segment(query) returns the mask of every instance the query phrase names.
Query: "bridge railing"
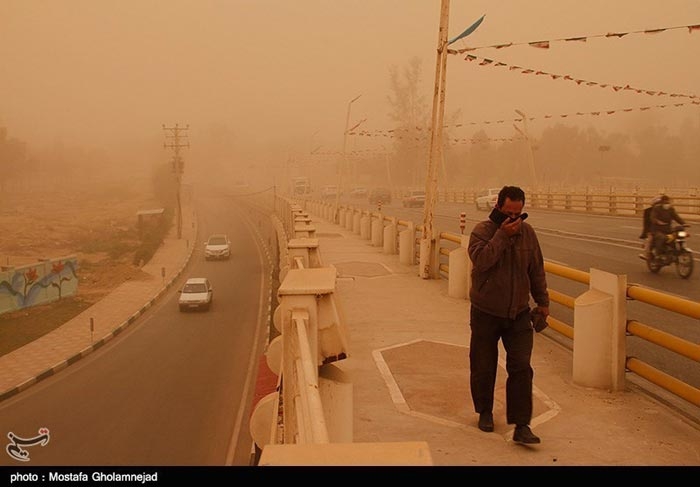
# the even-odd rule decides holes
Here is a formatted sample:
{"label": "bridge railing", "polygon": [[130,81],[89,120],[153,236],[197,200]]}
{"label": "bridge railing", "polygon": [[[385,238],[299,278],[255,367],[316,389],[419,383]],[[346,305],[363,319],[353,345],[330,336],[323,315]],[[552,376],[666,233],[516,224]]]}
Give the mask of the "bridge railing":
{"label": "bridge railing", "polygon": [[[578,346],[580,356],[587,355],[586,366],[575,367],[574,376],[581,384],[608,389],[619,390],[623,387],[625,374],[630,371],[696,406],[700,406],[700,389],[656,368],[633,356],[627,356],[626,336],[633,336],[700,363],[700,346],[633,319],[627,319],[627,302],[633,300],[693,318],[700,318],[700,304],[695,302],[626,282],[626,276],[613,275],[596,269],[586,272],[545,261],[545,270],[549,274],[590,286],[589,290],[578,296],[571,296],[550,287],[550,300],[574,311],[574,321],[579,321],[578,344],[574,337],[574,326],[551,315],[548,321],[550,329],[572,340],[575,354]],[[338,212],[339,221],[351,221],[365,217],[382,224],[373,233],[365,234],[355,231],[360,237],[372,240],[373,245],[384,246],[384,253],[399,253],[401,264],[414,265],[421,258],[419,246],[423,226],[363,209],[341,206]],[[450,297],[468,298],[471,270],[471,263],[467,255],[468,236],[447,232],[436,232],[439,236],[433,255],[421,257],[426,261],[431,261],[437,271],[433,277],[447,279]],[[333,217],[326,209],[326,203],[307,201],[306,205],[312,212]],[[601,337],[611,337],[610,342],[603,344],[607,353],[592,361],[591,354],[601,349]],[[599,330],[600,337],[582,338],[587,334],[584,330]],[[599,363],[608,360],[591,373],[591,363]],[[601,310],[611,306],[611,315],[604,311],[601,319]],[[382,244],[387,240],[396,242],[396,246]],[[597,279],[591,280],[591,273],[595,273]],[[601,323],[608,330],[601,329]]]}
{"label": "bridge railing", "polygon": [[283,215],[275,222],[280,248],[280,285],[277,293],[279,304],[273,313],[273,323],[279,334],[269,342],[265,355],[268,367],[277,377],[277,387],[256,404],[250,422],[251,436],[261,453],[258,465],[331,465],[376,465],[383,456],[377,452],[391,452],[391,458],[403,465],[432,465],[428,446],[426,442],[353,443],[353,405],[351,380],[334,363],[347,358],[347,331],[335,298],[336,269],[323,265],[311,220],[305,210],[290,201],[275,202],[275,212]]}
{"label": "bridge railing", "polygon": [[[700,191],[696,188],[662,188],[656,191],[636,189],[632,190],[618,190],[613,187],[607,188],[588,188],[572,191],[528,190],[528,206],[534,208],[560,210],[597,214],[620,215],[642,215],[644,209],[656,195],[663,193],[667,194],[672,198],[675,208],[679,214],[695,217],[700,217]],[[451,190],[438,190],[437,200],[441,202],[449,202],[469,204],[473,204],[477,195],[477,190]]]}

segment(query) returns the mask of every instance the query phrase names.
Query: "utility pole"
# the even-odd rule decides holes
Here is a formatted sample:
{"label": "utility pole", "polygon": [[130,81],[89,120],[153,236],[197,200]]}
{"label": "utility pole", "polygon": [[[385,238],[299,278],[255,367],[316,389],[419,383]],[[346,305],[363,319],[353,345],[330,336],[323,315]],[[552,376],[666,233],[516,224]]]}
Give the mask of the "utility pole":
{"label": "utility pole", "polygon": [[[347,165],[347,144],[348,132],[350,132],[350,116],[352,103],[353,103],[362,96],[362,93],[348,102],[346,119],[343,142],[342,159],[338,166],[338,176],[334,209],[334,223],[338,218],[338,213],[340,194],[342,190],[343,182],[343,172]],[[358,123],[354,128],[355,128],[360,125]],[[360,122],[361,124],[364,120]]]}
{"label": "utility pole", "polygon": [[528,163],[532,182],[534,191],[537,187],[538,182],[537,180],[534,159],[534,153],[530,136],[527,124],[527,116],[523,111],[516,109],[515,112],[522,117],[523,127],[522,131],[514,124],[515,129],[525,138],[527,144],[528,150]]}
{"label": "utility pole", "polygon": [[424,209],[423,236],[421,241],[419,273],[422,278],[429,279],[437,269],[431,269],[432,256],[434,251],[435,241],[433,234],[433,216],[434,208],[437,198],[437,169],[442,157],[442,131],[444,115],[447,52],[448,38],[449,0],[441,0],[441,10],[436,64],[434,92],[432,114],[432,126],[430,152],[426,175],[426,201]]}
{"label": "utility pole", "polygon": [[181,182],[184,169],[184,161],[180,155],[180,149],[185,147],[189,148],[189,141],[182,143],[181,140],[187,136],[180,133],[189,129],[189,123],[186,127],[181,127],[177,124],[173,127],[166,127],[163,123],[162,127],[166,134],[166,140],[171,139],[170,143],[164,143],[164,148],[169,148],[173,149],[172,166],[172,170],[176,177],[177,182],[176,193],[176,205],[177,239],[182,238],[182,219],[181,196]]}

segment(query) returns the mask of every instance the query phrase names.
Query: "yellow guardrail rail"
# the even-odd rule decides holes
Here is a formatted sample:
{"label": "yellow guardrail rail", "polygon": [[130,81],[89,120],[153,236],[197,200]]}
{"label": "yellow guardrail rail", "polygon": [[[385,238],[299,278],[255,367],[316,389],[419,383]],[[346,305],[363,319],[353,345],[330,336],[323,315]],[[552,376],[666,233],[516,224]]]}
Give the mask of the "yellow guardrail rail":
{"label": "yellow guardrail rail", "polygon": [[[629,335],[637,337],[700,363],[700,344],[693,343],[634,320],[627,320],[626,331]],[[628,370],[693,404],[700,406],[700,390],[669,375],[634,357],[626,357],[626,366]],[[700,319],[700,303],[661,292],[634,284],[629,284],[626,291],[627,298],[696,319]],[[590,273],[550,262],[545,262],[545,272],[584,284],[590,284]],[[550,328],[572,340],[574,339],[574,327],[551,316],[548,323]],[[550,300],[574,310],[575,298],[550,288]],[[440,234],[441,240],[460,243],[461,235],[445,232]],[[440,270],[449,276],[449,264],[440,263]],[[439,255],[448,255],[451,249],[439,247]]]}
{"label": "yellow guardrail rail", "polygon": [[[575,211],[578,204],[585,211],[593,211],[604,208],[604,213],[619,214],[624,210],[631,214],[641,212],[653,195],[622,195],[589,193],[582,196],[569,193],[536,193],[529,198],[529,206],[541,208],[562,209],[568,211]],[[634,357],[626,357],[627,370],[700,407],[700,390],[669,375]],[[700,345],[692,343],[634,320],[627,320],[626,331],[629,335],[637,337],[697,362],[700,362]],[[634,284],[628,284],[626,291],[627,298],[700,320],[700,303],[661,292]],[[590,284],[590,273],[550,262],[545,262],[545,272],[583,284]],[[692,195],[686,197],[673,195],[674,204],[680,213],[700,215],[700,197]],[[440,256],[448,256],[455,244],[461,244],[462,235],[449,232],[439,233],[438,252]],[[573,326],[550,315],[549,328],[570,339],[574,339]],[[550,300],[573,310],[575,298],[550,288]],[[441,261],[439,266],[440,276],[449,278],[449,264]],[[398,225],[408,227],[413,223],[406,220],[396,220]],[[451,247],[444,247],[439,243],[444,240],[451,243]],[[422,225],[415,225],[416,233],[422,231]],[[443,195],[438,201],[451,201]],[[463,201],[473,201],[473,195],[471,200],[466,196]],[[598,201],[606,201],[605,206]]]}

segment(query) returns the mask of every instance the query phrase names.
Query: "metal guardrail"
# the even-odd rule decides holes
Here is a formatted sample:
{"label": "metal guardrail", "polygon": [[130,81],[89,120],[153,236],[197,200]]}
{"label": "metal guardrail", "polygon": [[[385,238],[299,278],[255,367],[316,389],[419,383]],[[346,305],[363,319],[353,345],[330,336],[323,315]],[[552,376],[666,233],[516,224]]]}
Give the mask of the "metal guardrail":
{"label": "metal guardrail", "polygon": [[[643,192],[639,189],[622,193],[612,188],[603,189],[601,188],[589,189],[582,191],[556,191],[528,190],[528,206],[539,209],[555,209],[567,211],[614,215],[641,215],[644,209],[655,196],[662,192],[670,196],[678,213],[696,217],[700,216],[700,192],[698,188],[673,189],[665,189],[654,192],[647,190]],[[439,202],[474,203],[478,190],[440,190],[437,197]]]}
{"label": "metal guardrail", "polygon": [[[528,204],[533,206],[544,202],[546,208],[555,209],[559,206],[568,211],[575,209],[576,205],[583,205],[584,211],[593,212],[604,207],[607,214],[619,214],[624,210],[630,212],[642,211],[652,196],[587,194],[582,197],[561,193],[565,197],[559,201],[560,194],[551,194],[530,198]],[[685,400],[700,407],[700,389],[694,387],[657,369],[635,357],[628,356],[625,363],[626,369]],[[635,320],[627,320],[626,331],[628,336],[634,336],[700,363],[700,346],[647,325]],[[625,297],[692,318],[700,318],[700,303],[695,302],[632,284],[628,284]],[[545,271],[557,276],[584,284],[590,284],[590,273],[550,262],[545,262]],[[437,252],[441,256],[448,256],[455,246],[461,244],[463,235],[447,232],[440,232]],[[574,339],[574,326],[549,315],[549,326],[552,330],[572,340]],[[413,226],[415,233],[414,242],[419,242],[422,225],[415,225],[412,221],[389,218],[381,213],[374,213],[369,211],[370,218],[382,216],[383,222],[395,221],[398,226],[409,228]],[[686,213],[693,211],[700,215],[700,198],[693,196],[682,199],[683,204],[676,204],[676,208]],[[550,300],[574,310],[575,297],[550,289]],[[449,264],[440,259],[439,270],[441,278],[449,278]],[[450,248],[440,245],[442,241],[451,242]],[[606,206],[599,205],[596,198],[606,201]],[[680,200],[676,195],[674,201]]]}
{"label": "metal guardrail", "polygon": [[[685,400],[700,407],[700,390],[650,365],[635,357],[626,356],[626,369]],[[700,344],[693,343],[635,320],[627,320],[626,331],[628,335],[634,336],[700,363]],[[626,297],[644,303],[700,320],[700,303],[631,284],[627,286]],[[556,276],[586,284],[590,284],[590,273],[549,262],[545,262],[545,271]],[[550,328],[572,340],[574,339],[574,327],[551,316],[549,320]],[[575,297],[550,289],[550,300],[574,310]],[[440,239],[452,242],[461,243],[462,236],[448,232],[440,233]],[[449,264],[440,263],[440,269],[449,275]],[[449,254],[449,248],[439,247],[440,256]]]}

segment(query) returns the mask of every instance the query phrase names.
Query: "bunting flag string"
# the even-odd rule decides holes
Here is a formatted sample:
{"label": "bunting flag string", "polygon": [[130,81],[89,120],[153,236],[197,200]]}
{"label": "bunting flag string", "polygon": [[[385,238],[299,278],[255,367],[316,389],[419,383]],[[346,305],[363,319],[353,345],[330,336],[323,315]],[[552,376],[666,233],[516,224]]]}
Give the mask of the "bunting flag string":
{"label": "bunting flag string", "polygon": [[663,91],[642,89],[633,87],[628,84],[624,86],[575,78],[569,75],[564,75],[551,73],[544,71],[531,69],[509,64],[491,59],[483,58],[468,54],[463,58],[467,61],[474,62],[481,60],[477,65],[481,66],[508,67],[508,71],[519,71],[523,74],[530,74],[546,76],[554,80],[559,79],[576,83],[578,85],[591,86],[597,86],[601,88],[610,88],[616,92],[627,91],[633,91],[640,94],[644,94],[652,96],[660,96],[679,97],[693,99],[699,99],[697,95],[674,93],[668,93]]}
{"label": "bunting flag string", "polygon": [[700,31],[700,24],[687,25],[640,30],[624,32],[611,32],[604,34],[596,34],[592,35],[563,38],[525,42],[512,42],[474,47],[468,47],[460,49],[448,49],[448,54],[457,55],[476,50],[492,48],[497,49],[501,49],[514,46],[527,45],[541,49],[549,49],[551,44],[555,42],[585,42],[590,39],[597,38],[621,38],[628,35],[639,34],[656,34],[672,30],[687,29],[690,34],[696,31]]}
{"label": "bunting flag string", "polygon": [[[528,117],[527,121],[546,120],[557,118],[565,119],[570,117],[591,116],[612,115],[637,111],[643,112],[654,109],[676,108],[693,105],[700,106],[700,100],[694,99],[693,101],[668,104],[651,105],[647,106],[616,109],[598,110],[587,112],[566,113],[557,115],[550,114],[546,114],[540,117]],[[369,137],[410,138],[416,141],[426,139],[431,128],[412,127],[414,128],[401,128],[385,130],[377,130],[373,131],[363,130],[359,132],[349,132],[348,135],[352,135]],[[466,126],[493,125],[515,122],[522,122],[523,118],[515,118],[513,119],[487,120],[478,122],[469,122],[442,126],[446,129],[455,128],[460,128]],[[409,136],[397,135],[398,132],[407,132],[410,130],[414,130],[418,132],[418,136]]]}

